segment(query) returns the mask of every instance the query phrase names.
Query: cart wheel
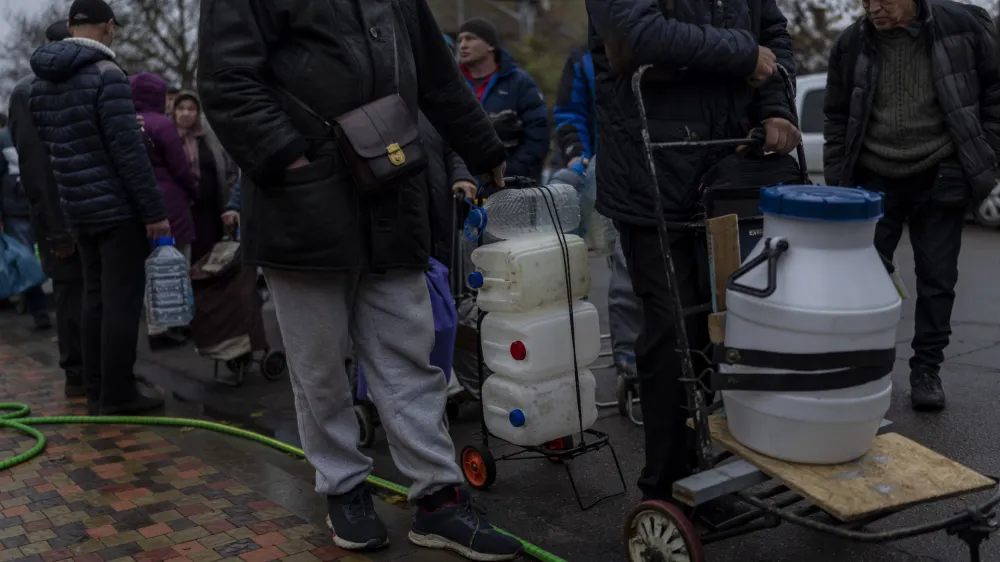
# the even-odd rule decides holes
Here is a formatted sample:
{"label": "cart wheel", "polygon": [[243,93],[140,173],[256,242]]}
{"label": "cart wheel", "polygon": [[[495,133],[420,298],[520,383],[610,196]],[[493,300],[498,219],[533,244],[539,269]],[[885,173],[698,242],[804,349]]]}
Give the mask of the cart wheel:
{"label": "cart wheel", "polygon": [[629,395],[629,385],[623,376],[619,375],[617,378],[616,394],[618,411],[621,416],[628,417],[628,406],[631,398]]}
{"label": "cart wheel", "polygon": [[276,380],[282,377],[286,370],[287,366],[287,362],[285,353],[280,351],[267,351],[261,363],[261,370],[264,377],[269,380]]}
{"label": "cart wheel", "polygon": [[360,430],[358,444],[359,447],[367,448],[373,446],[375,439],[375,425],[373,417],[369,407],[364,404],[359,404],[354,406],[354,410],[358,420]]}
{"label": "cart wheel", "polygon": [[461,455],[461,465],[464,477],[468,484],[474,488],[480,490],[488,489],[495,482],[496,474],[496,468],[494,459],[491,453],[486,449],[480,449],[474,446],[467,446],[463,448]]}
{"label": "cart wheel", "polygon": [[[561,438],[551,441],[543,445],[543,449],[548,449],[554,451],[562,451],[574,448],[574,441],[573,436],[566,436]],[[564,464],[564,458],[560,456],[550,456],[546,457],[548,461],[554,464]]]}
{"label": "cart wheel", "polygon": [[454,400],[448,399],[446,406],[446,412],[448,420],[454,421],[458,418],[460,411],[460,405]]}
{"label": "cart wheel", "polygon": [[245,369],[245,364],[251,362],[252,359],[245,356],[241,356],[226,361],[225,364],[226,368],[233,374],[243,374]]}
{"label": "cart wheel", "polygon": [[651,500],[642,503],[632,510],[627,520],[624,534],[629,562],[661,561],[666,562],[705,562],[700,536],[689,520],[678,507],[663,501]]}

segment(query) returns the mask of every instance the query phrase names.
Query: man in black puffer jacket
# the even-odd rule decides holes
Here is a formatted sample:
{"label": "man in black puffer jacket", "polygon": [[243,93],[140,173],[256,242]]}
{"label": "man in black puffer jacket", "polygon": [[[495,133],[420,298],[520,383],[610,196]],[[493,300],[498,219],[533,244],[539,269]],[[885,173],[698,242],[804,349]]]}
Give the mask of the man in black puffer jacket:
{"label": "man in black puffer jacket", "polygon": [[390,540],[364,481],[374,465],[357,447],[358,427],[351,388],[342,368],[352,342],[398,467],[413,482],[408,495],[417,505],[409,541],[425,547],[450,549],[475,560],[509,560],[519,553],[519,543],[495,531],[471,503],[445,422],[446,376],[429,362],[434,342],[434,319],[425,277],[431,245],[426,178],[418,176],[374,194],[359,188],[326,122],[386,96],[398,94],[416,121],[419,110],[476,175],[489,174],[502,187],[505,151],[481,105],[464,82],[425,0],[332,0],[305,3],[298,0],[202,0],[198,83],[207,117],[227,151],[244,172],[242,221],[244,262],[263,267],[288,356],[303,449],[316,471],[316,490],[325,496],[334,542],[343,549],[381,548]]}
{"label": "man in black puffer jacket", "polygon": [[[65,395],[70,396],[84,396],[81,321],[84,294],[82,266],[79,254],[76,250],[74,237],[61,209],[58,188],[53,173],[49,155],[40,137],[29,109],[30,87],[35,78],[32,74],[18,82],[9,99],[10,132],[18,154],[21,182],[30,205],[30,219],[44,271],[52,279],[60,357],[59,364],[66,374]],[[65,19],[50,25],[46,31],[47,42],[58,42],[70,36]]]}
{"label": "man in black puffer jacket", "polygon": [[997,183],[997,153],[1000,149],[1000,68],[996,48],[996,31],[985,9],[948,0],[864,0],[867,16],[845,29],[831,52],[827,78],[824,172],[830,185],[857,186],[884,193],[884,215],[876,227],[875,246],[882,255],[891,260],[907,223],[914,254],[917,291],[913,356],[909,359],[912,406],[918,410],[940,410],[946,406],[939,371],[951,333],[950,318],[954,302],[963,225],[970,203],[981,204]]}
{"label": "man in black puffer jacket", "polygon": [[144,261],[149,252],[148,237],[169,236],[164,205],[144,146],[125,73],[114,61],[115,55],[110,48],[117,22],[111,8],[101,0],[74,0],[68,21],[71,38],[41,46],[31,57],[31,67],[37,77],[30,88],[28,105],[34,122],[49,155],[63,209],[74,228],[84,273],[85,301],[82,323],[84,374],[90,412],[106,414],[123,414],[147,411],[163,404],[162,399],[140,395],[133,372],[145,281]]}
{"label": "man in black puffer jacket", "polygon": [[[786,20],[774,0],[715,0],[586,0],[591,25],[589,42],[595,72],[597,124],[600,148],[597,154],[597,211],[616,221],[634,291],[642,300],[644,321],[635,349],[644,424],[646,461],[638,482],[644,498],[673,502],[672,483],[688,475],[693,436],[686,428],[686,398],[676,346],[676,330],[656,226],[651,177],[648,171],[638,107],[630,83],[638,66],[654,63],[656,70],[643,84],[643,98],[653,142],[745,138],[752,127],[763,126],[767,137],[766,148],[785,154],[794,149],[799,139],[794,109],[776,72],[776,63],[795,73]],[[667,220],[688,221],[697,216],[701,178],[718,159],[733,152],[695,149],[657,150],[655,157],[658,186]],[[700,282],[697,265],[704,255],[689,232],[675,232],[670,242],[680,295],[685,307],[700,303],[708,282]],[[704,319],[689,322],[692,347],[701,348],[696,334],[708,331]]]}

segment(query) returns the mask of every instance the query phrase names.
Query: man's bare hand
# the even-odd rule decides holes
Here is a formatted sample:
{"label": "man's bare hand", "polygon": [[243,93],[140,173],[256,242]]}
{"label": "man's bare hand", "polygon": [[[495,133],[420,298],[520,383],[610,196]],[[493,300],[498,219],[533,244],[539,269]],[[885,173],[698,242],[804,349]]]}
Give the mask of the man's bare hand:
{"label": "man's bare hand", "polygon": [[747,79],[751,86],[758,87],[762,85],[776,73],[777,69],[777,62],[776,57],[770,49],[764,46],[759,46],[758,50],[757,65],[754,71]]}
{"label": "man's bare hand", "polygon": [[585,167],[589,165],[589,159],[583,158],[578,156],[572,159],[568,162],[566,167],[569,168],[573,166],[578,163],[581,163]]}
{"label": "man's bare hand", "polygon": [[224,212],[221,216],[222,222],[226,225],[240,225],[240,212],[231,210]]}
{"label": "man's bare hand", "polygon": [[163,220],[158,222],[146,225],[147,237],[153,239],[163,237],[169,237],[171,233],[169,222],[168,220]]}
{"label": "man's bare hand", "polygon": [[764,150],[770,152],[776,152],[783,155],[789,153],[797,147],[801,139],[801,135],[796,126],[787,120],[782,118],[770,118],[765,120],[762,123],[765,133],[765,137]]}
{"label": "man's bare hand", "polygon": [[491,173],[483,175],[482,179],[487,182],[493,182],[498,188],[502,188],[505,186],[504,177],[506,169],[506,161],[492,170]]}
{"label": "man's bare hand", "polygon": [[452,191],[457,196],[461,195],[470,200],[474,200],[478,190],[478,186],[472,182],[465,180],[458,180],[452,186]]}
{"label": "man's bare hand", "polygon": [[287,169],[290,170],[303,167],[309,165],[310,161],[304,156],[297,159],[290,165],[289,165]]}

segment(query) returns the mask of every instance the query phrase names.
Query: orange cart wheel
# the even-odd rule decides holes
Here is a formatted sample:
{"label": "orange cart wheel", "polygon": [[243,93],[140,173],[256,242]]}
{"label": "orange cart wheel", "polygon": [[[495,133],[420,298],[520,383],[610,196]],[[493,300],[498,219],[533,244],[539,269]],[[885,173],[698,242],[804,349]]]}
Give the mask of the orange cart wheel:
{"label": "orange cart wheel", "polygon": [[496,474],[496,470],[495,461],[491,453],[486,449],[480,449],[474,446],[467,446],[462,449],[461,456],[461,463],[463,475],[468,484],[474,489],[483,490],[487,489],[495,482]]}

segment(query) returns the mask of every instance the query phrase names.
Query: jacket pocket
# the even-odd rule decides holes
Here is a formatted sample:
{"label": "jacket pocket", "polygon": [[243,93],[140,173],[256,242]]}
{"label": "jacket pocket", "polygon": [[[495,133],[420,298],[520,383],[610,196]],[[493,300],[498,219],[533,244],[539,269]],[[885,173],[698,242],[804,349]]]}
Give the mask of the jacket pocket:
{"label": "jacket pocket", "polygon": [[949,159],[940,164],[929,195],[929,203],[944,207],[964,207],[970,204],[972,197],[971,184],[967,178],[964,169],[956,159]]}
{"label": "jacket pocket", "polygon": [[250,258],[280,266],[334,269],[353,268],[361,265],[363,252],[359,225],[356,189],[350,176],[335,157],[320,158],[306,166],[286,171],[282,183],[276,188],[255,190],[254,196],[249,201],[247,212],[252,222],[248,234],[252,236]]}

